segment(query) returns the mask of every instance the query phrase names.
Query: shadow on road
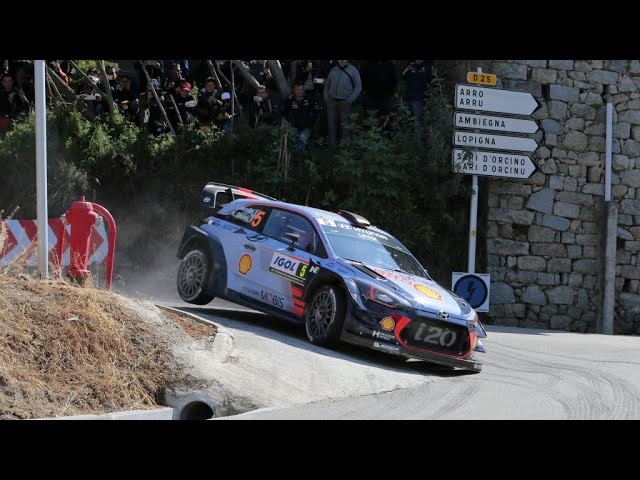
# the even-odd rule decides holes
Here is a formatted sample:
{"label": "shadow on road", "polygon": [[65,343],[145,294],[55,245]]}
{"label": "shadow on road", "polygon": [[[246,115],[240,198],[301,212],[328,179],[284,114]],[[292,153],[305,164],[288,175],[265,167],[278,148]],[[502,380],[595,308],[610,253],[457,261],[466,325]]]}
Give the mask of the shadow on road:
{"label": "shadow on road", "polygon": [[399,357],[358,346],[345,343],[341,343],[331,349],[314,345],[309,342],[303,325],[291,323],[259,312],[238,310],[220,309],[209,307],[203,308],[179,306],[180,310],[200,316],[216,315],[215,321],[225,327],[252,333],[286,344],[292,347],[368,366],[399,372],[445,377],[453,377],[462,376],[475,373],[469,371],[426,362],[421,360]]}

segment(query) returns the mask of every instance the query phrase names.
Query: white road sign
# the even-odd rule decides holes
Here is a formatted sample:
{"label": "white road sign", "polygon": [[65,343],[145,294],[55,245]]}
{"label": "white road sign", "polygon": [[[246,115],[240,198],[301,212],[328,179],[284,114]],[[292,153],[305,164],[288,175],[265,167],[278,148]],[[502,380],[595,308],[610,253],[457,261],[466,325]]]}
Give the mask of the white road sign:
{"label": "white road sign", "polygon": [[538,142],[532,138],[489,134],[455,130],[453,143],[457,146],[464,146],[480,148],[504,150],[528,152],[534,152],[539,146]]}
{"label": "white road sign", "polygon": [[487,151],[470,151],[471,157],[466,159],[464,149],[453,149],[452,162],[452,171],[455,173],[512,178],[520,178],[524,179],[528,178],[537,171],[538,166],[529,156]]}
{"label": "white road sign", "polygon": [[482,111],[520,115],[530,115],[540,107],[540,104],[531,93],[526,92],[482,87],[464,84],[457,84],[456,89],[455,108],[461,110],[467,110]]}
{"label": "white road sign", "polygon": [[481,115],[463,112],[456,112],[454,126],[460,128],[484,130],[530,134],[536,133],[540,127],[535,120],[527,120],[516,118],[495,116]]}

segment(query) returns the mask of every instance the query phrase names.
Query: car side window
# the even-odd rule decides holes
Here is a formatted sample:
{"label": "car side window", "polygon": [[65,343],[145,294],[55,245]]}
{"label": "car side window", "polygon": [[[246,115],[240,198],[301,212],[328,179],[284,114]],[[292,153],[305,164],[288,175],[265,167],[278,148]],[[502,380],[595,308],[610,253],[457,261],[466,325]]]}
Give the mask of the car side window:
{"label": "car side window", "polygon": [[260,231],[264,226],[270,211],[270,207],[266,207],[259,205],[252,205],[250,206],[245,205],[226,212],[226,207],[219,213],[228,221],[246,228],[256,231]]}
{"label": "car side window", "polygon": [[273,209],[266,222],[264,227],[263,234],[280,241],[286,244],[290,244],[292,240],[295,240],[294,246],[309,253],[320,256],[325,257],[327,256],[317,233],[310,222],[305,218],[295,213],[277,209]]}

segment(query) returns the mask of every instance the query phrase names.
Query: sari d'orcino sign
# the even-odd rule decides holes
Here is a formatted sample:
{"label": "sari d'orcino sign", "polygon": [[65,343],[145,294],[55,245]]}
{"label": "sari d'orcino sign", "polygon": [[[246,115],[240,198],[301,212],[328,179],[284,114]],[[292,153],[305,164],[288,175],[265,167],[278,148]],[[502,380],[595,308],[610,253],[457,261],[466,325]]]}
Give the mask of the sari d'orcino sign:
{"label": "sari d'orcino sign", "polygon": [[537,171],[538,167],[529,156],[501,152],[483,151],[472,151],[466,156],[463,149],[454,149],[452,159],[452,169],[454,173],[459,173],[476,175],[527,179]]}
{"label": "sari d'orcino sign", "polygon": [[456,84],[455,108],[459,110],[466,110],[491,112],[525,116],[530,115],[538,109],[541,105],[531,93],[527,92],[481,87],[472,85],[462,84]]}

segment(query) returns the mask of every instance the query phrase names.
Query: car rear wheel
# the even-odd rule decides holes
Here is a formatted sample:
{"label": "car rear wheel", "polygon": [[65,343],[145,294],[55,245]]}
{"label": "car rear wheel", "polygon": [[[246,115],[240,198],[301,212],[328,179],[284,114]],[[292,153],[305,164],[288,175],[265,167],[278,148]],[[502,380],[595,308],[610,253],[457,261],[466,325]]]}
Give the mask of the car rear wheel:
{"label": "car rear wheel", "polygon": [[339,341],[341,332],[344,322],[346,310],[346,302],[345,295],[342,289],[334,285],[326,285],[321,287],[314,293],[310,302],[307,308],[305,323],[307,335],[311,343],[324,346],[330,346],[335,344]]}
{"label": "car rear wheel", "polygon": [[210,302],[214,297],[206,293],[207,282],[209,274],[210,264],[208,254],[201,249],[197,248],[187,253],[182,260],[177,275],[177,287],[179,295],[185,302],[200,305],[204,305]]}

